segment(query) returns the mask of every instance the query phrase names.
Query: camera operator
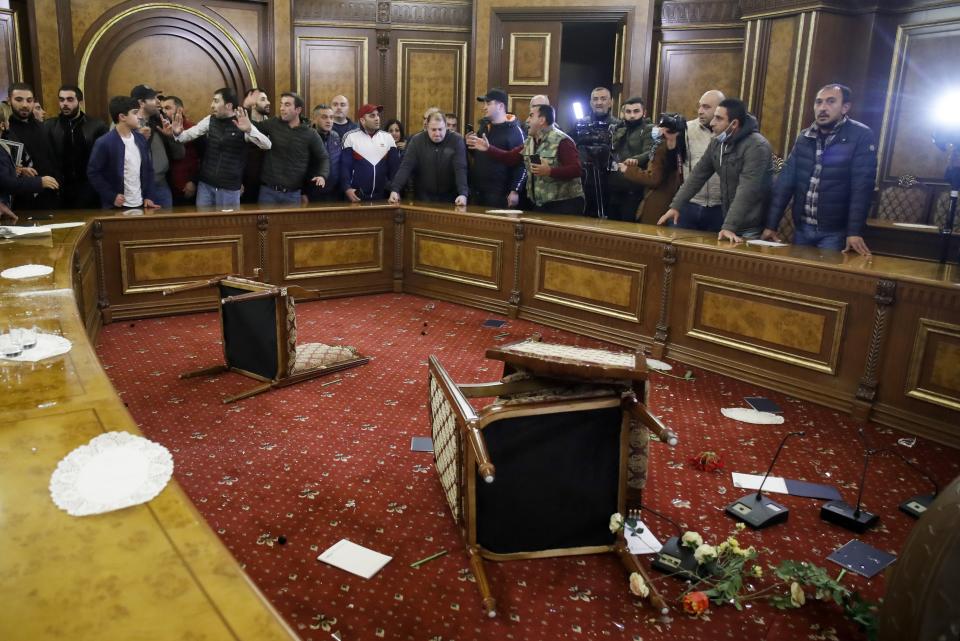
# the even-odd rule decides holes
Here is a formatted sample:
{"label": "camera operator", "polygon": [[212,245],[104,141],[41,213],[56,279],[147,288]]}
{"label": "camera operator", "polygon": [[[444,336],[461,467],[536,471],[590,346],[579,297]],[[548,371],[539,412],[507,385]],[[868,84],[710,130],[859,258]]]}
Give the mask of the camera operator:
{"label": "camera operator", "polygon": [[[654,143],[654,134],[659,134],[660,130],[652,126],[645,118],[644,102],[638,97],[631,97],[625,102],[622,110],[624,118],[612,133],[611,140],[611,161],[642,169],[646,169]],[[629,180],[621,173],[612,173],[608,176],[607,191],[608,195],[606,213],[611,220],[632,221],[644,196],[644,188],[642,184]]]}
{"label": "camera operator", "polygon": [[[512,167],[508,167],[496,161],[487,154],[472,154],[473,163],[470,175],[471,202],[487,207],[516,207],[519,201],[519,192],[525,176],[524,166],[520,163]],[[472,150],[477,149],[477,141],[484,139],[493,145],[502,149],[512,149],[523,144],[524,137],[517,122],[507,120],[506,105],[508,99],[506,93],[499,89],[490,89],[485,95],[477,98],[478,102],[483,102],[485,117],[481,119],[478,131],[467,135],[466,142],[468,148]]]}
{"label": "camera operator", "polygon": [[547,213],[581,215],[584,209],[584,199],[580,175],[581,169],[576,147],[571,138],[554,126],[554,109],[546,104],[531,108],[527,120],[530,136],[523,144],[508,150],[492,146],[485,135],[478,139],[475,135],[469,145],[478,151],[485,152],[494,160],[508,166],[525,164],[528,170],[527,195],[535,210]]}
{"label": "camera operator", "polygon": [[655,224],[661,212],[668,208],[683,180],[683,168],[688,156],[686,136],[687,124],[681,114],[667,113],[660,116],[655,130],[660,134],[649,153],[650,159],[647,167],[643,170],[635,163],[620,162],[617,166],[620,173],[615,175],[646,188],[646,194],[635,214],[636,221],[646,224]]}
{"label": "camera operator", "polygon": [[588,214],[606,218],[606,179],[611,157],[611,132],[622,122],[612,114],[612,94],[608,88],[598,87],[591,92],[590,101],[590,116],[577,121],[574,136],[581,162],[586,169],[584,188]]}

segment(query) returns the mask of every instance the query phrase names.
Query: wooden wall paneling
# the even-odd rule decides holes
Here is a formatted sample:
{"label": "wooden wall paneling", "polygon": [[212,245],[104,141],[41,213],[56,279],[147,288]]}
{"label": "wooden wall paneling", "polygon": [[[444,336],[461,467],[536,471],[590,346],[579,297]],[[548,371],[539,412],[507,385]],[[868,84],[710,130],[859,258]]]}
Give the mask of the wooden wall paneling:
{"label": "wooden wall paneling", "polygon": [[23,81],[24,74],[19,37],[18,16],[16,10],[0,9],[0,51],[3,55],[3,62],[0,66],[0,99],[7,99],[7,88],[11,83]]}
{"label": "wooden wall paneling", "polygon": [[[483,95],[492,83],[491,72],[499,68],[499,39],[493,35],[497,30],[496,13],[514,19],[519,15],[528,15],[530,20],[601,20],[613,22],[626,21],[626,39],[624,50],[628,52],[623,67],[624,80],[623,95],[647,94],[651,61],[650,51],[654,12],[654,0],[640,0],[627,4],[610,0],[599,0],[588,3],[581,0],[519,0],[474,0],[474,17],[473,90],[470,95]],[[470,120],[476,120],[476,105],[471,105],[473,112]]]}
{"label": "wooden wall paneling", "polygon": [[888,332],[887,354],[896,355],[895,366],[881,368],[873,417],[887,424],[901,425],[912,432],[922,434],[940,442],[956,442],[960,437],[960,425],[956,418],[960,405],[960,301],[955,293],[909,282],[899,282]]}
{"label": "wooden wall paneling", "polygon": [[778,155],[784,156],[794,96],[797,88],[796,77],[799,67],[799,52],[807,16],[803,14],[765,20],[762,25],[766,36],[761,42],[758,85],[755,91],[754,113],[759,119],[761,131]]}
{"label": "wooden wall paneling", "polygon": [[529,101],[536,94],[546,94],[556,103],[559,90],[560,56],[563,25],[557,21],[517,21],[501,19],[499,23],[499,36],[503,42],[499,62],[499,78],[491,83],[507,91],[509,107],[519,108],[522,112],[512,111],[524,121],[529,111]]}
{"label": "wooden wall paneling", "polygon": [[33,57],[34,77],[32,81],[35,96],[44,106],[48,112],[57,112],[52,106],[57,105],[57,91],[62,83],[59,26],[57,20],[49,18],[57,16],[57,0],[33,0],[28,3],[31,34],[31,53]]}
{"label": "wooden wall paneling", "polygon": [[823,404],[849,412],[863,374],[874,320],[876,280],[864,275],[828,271],[820,268],[769,261],[765,267],[747,265],[760,258],[679,241],[670,314],[670,342],[666,353],[683,361],[805,398],[815,398]]}
{"label": "wooden wall paneling", "polygon": [[[242,93],[259,83],[258,78],[266,78],[248,45],[236,30],[213,14],[185,5],[177,5],[174,9],[152,5],[138,5],[118,9],[101,17],[90,29],[77,47],[81,53],[78,71],[78,82],[85,93],[87,111],[105,117],[107,103],[112,92],[127,94],[135,84],[145,83],[169,93],[181,93],[190,114],[197,120],[208,112],[209,101],[213,91],[221,86],[229,86]],[[149,61],[149,77],[144,76],[144,59]]]}
{"label": "wooden wall paneling", "polygon": [[630,238],[578,228],[561,228],[553,225],[524,222],[524,239],[521,260],[520,317],[571,330],[632,347],[652,343],[659,315],[664,279],[663,240]]}
{"label": "wooden wall paneling", "polygon": [[371,77],[370,61],[371,51],[375,46],[375,30],[336,30],[314,27],[296,27],[295,32],[295,73],[297,80],[297,91],[309,105],[324,103],[329,104],[332,97],[341,94],[347,97],[351,107],[350,119],[356,120],[356,111],[360,105],[376,98],[370,95]]}
{"label": "wooden wall paneling", "polygon": [[396,117],[405,123],[408,137],[418,131],[422,115],[427,108],[434,106],[440,107],[443,111],[457,114],[460,122],[465,122],[467,106],[467,41],[396,38]]}
{"label": "wooden wall paneling", "polygon": [[515,285],[521,267],[517,247],[520,243],[515,236],[516,221],[492,216],[472,217],[468,220],[454,212],[421,210],[414,219],[408,217],[404,223],[403,262],[403,292],[410,293],[463,303],[469,299],[470,305],[506,315],[510,313]]}
{"label": "wooden wall paneling", "polygon": [[[682,113],[689,119],[696,117],[699,99],[706,90],[717,89],[731,97],[739,96],[741,91],[741,79],[744,60],[744,38],[721,38],[689,39],[659,42],[654,87],[654,99],[650,113],[676,112]],[[675,33],[671,33],[665,37],[674,37]]]}
{"label": "wooden wall paneling", "polygon": [[[933,124],[930,113],[931,108],[948,88],[960,86],[960,73],[957,61],[960,57],[960,19],[932,24],[905,24],[898,28],[888,88],[879,148],[879,181],[894,180],[901,174],[915,175],[921,182],[942,184],[947,157],[932,143],[930,135]],[[923,133],[918,132],[918,127],[923,127]]]}

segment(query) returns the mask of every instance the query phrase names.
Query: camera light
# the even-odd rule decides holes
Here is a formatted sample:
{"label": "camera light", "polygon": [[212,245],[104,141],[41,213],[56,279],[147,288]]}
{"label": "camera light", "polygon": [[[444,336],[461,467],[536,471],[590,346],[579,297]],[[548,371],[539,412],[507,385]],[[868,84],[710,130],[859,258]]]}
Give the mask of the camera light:
{"label": "camera light", "polygon": [[957,113],[960,108],[960,90],[952,90],[944,94],[936,101],[933,111],[933,118],[936,123],[943,124],[956,125],[958,120]]}
{"label": "camera light", "polygon": [[584,118],[584,114],[582,106],[580,102],[574,102],[572,106],[576,120],[581,120]]}

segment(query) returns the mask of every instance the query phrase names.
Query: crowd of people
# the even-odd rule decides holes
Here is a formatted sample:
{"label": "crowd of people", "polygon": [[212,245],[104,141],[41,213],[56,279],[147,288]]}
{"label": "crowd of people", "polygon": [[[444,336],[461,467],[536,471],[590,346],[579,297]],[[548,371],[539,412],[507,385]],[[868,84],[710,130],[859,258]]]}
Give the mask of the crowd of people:
{"label": "crowd of people", "polygon": [[186,112],[182,98],[141,85],[108,101],[109,125],[83,112],[83,90],[66,84],[58,92],[59,114],[47,117],[29,84],[13,83],[0,115],[6,153],[0,153],[0,216],[16,221],[14,210],[54,210],[68,208],[158,208],[192,204],[230,209],[244,202],[277,205],[339,200],[399,202],[404,191],[421,201],[590,216],[711,231],[735,243],[747,239],[781,240],[777,231],[785,209],[793,202],[794,243],[869,254],[862,233],[872,196],[877,163],[873,131],[848,116],[853,101],[848,87],[828,84],[815,95],[813,123],[801,132],[779,174],[775,176],[772,149],[743,102],[710,89],[700,98],[694,120],[670,113],[649,121],[642,98],[624,99],[617,118],[610,89],[598,86],[590,95],[590,113],[569,133],[562,131],[547,95],[534,96],[524,123],[507,111],[508,95],[496,88],[479,97],[481,119],[461,136],[457,116],[434,106],[426,111],[418,131],[393,118],[383,122],[383,106],[365,103],[354,112],[343,94],[309,108],[296,92],[281,93],[275,117],[267,91],[255,87],[241,96],[228,87],[214,91],[208,115],[195,122]]}

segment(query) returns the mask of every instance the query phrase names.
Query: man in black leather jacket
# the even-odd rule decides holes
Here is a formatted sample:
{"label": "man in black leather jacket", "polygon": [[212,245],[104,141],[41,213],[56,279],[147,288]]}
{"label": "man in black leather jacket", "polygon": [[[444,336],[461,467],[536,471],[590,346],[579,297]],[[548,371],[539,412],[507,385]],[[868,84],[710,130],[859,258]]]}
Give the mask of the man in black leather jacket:
{"label": "man in black leather jacket", "polygon": [[99,198],[96,192],[90,185],[87,178],[87,168],[90,152],[96,139],[108,132],[108,127],[103,121],[88,115],[82,110],[83,92],[77,85],[62,85],[58,92],[59,113],[58,117],[45,119],[42,126],[48,136],[63,177],[61,185],[61,206],[69,208],[96,208],[100,206]]}

